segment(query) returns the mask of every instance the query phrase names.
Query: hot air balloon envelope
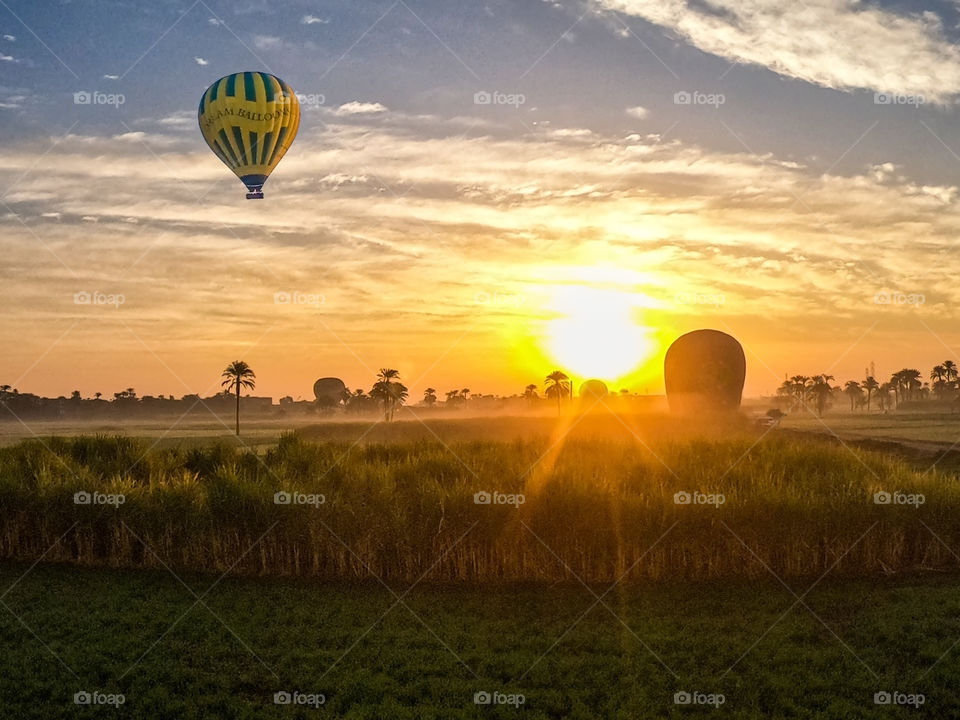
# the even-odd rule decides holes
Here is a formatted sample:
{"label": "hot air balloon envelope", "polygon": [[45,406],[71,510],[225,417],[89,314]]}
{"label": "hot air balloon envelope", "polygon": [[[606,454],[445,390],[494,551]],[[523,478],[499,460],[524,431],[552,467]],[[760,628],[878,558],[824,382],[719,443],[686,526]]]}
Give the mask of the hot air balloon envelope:
{"label": "hot air balloon envelope", "polygon": [[596,379],[590,379],[581,384],[579,391],[580,398],[596,401],[604,397],[609,394],[608,388],[604,382]]}
{"label": "hot air balloon envelope", "polygon": [[342,398],[346,391],[346,387],[342,379],[331,377],[317,379],[313,387],[314,394],[317,401],[322,403],[328,401],[338,402]]}
{"label": "hot air balloon envelope", "polygon": [[734,411],[739,408],[745,379],[746,363],[742,347],[736,339],[726,333],[709,329],[694,331],[681,336],[669,347],[664,360],[664,376],[667,398],[672,411],[687,414]]}
{"label": "hot air balloon envelope", "polygon": [[211,149],[240,179],[248,188],[247,199],[263,199],[262,187],[293,142],[299,128],[300,112],[299,102],[291,87],[275,76],[264,72],[242,72],[226,76],[213,83],[202,95],[198,110],[198,120],[203,137]]}

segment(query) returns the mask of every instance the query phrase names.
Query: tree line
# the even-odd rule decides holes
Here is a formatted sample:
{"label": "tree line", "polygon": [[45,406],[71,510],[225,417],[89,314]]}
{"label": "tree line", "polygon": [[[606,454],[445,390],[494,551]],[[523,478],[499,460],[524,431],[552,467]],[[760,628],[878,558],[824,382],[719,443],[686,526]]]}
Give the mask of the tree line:
{"label": "tree line", "polygon": [[849,403],[851,412],[860,409],[869,412],[874,405],[881,411],[898,408],[905,402],[931,399],[956,402],[960,399],[960,374],[956,363],[950,359],[933,367],[929,374],[929,382],[924,382],[922,371],[914,368],[905,368],[893,373],[888,381],[881,383],[869,373],[862,381],[848,380],[842,385],[832,385],[836,378],[828,373],[810,376],[798,375],[785,379],[777,390],[777,397],[795,406],[804,403],[811,403],[820,416],[839,395],[845,395]]}

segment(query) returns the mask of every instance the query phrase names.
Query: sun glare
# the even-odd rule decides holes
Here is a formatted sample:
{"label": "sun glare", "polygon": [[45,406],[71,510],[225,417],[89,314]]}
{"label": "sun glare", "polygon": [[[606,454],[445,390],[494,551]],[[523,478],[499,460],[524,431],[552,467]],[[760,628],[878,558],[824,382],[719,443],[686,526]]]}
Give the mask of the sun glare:
{"label": "sun glare", "polygon": [[639,296],[620,291],[579,286],[563,286],[556,289],[552,308],[558,315],[547,323],[545,349],[551,358],[564,369],[585,378],[594,378],[614,382],[634,372],[655,351],[655,344],[651,337],[650,329],[638,322]]}

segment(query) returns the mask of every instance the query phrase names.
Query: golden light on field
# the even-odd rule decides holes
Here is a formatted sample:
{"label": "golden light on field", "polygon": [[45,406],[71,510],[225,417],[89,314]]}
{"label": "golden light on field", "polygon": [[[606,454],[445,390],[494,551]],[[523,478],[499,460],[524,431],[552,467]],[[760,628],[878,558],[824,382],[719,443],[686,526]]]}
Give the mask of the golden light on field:
{"label": "golden light on field", "polygon": [[656,350],[651,328],[644,326],[640,314],[641,296],[623,291],[585,286],[562,286],[555,289],[551,308],[557,315],[547,323],[544,343],[546,352],[555,363],[578,376],[595,378],[614,382],[635,372]]}

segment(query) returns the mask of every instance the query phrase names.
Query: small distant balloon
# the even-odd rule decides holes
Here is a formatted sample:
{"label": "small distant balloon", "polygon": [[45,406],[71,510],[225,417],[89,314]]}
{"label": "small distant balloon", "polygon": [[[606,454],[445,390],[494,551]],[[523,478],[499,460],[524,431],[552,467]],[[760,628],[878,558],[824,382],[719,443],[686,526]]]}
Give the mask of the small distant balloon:
{"label": "small distant balloon", "polygon": [[664,376],[667,398],[672,411],[684,414],[703,412],[734,411],[739,408],[745,379],[746,363],[742,346],[736,339],[725,333],[710,329],[703,329],[684,334],[669,347],[664,360]]}
{"label": "small distant balloon", "polygon": [[300,108],[298,99],[290,86],[272,74],[261,72],[242,72],[225,76],[212,84],[202,95],[198,110],[198,122],[204,138],[211,149],[240,179],[248,188],[247,199],[263,199],[263,184],[288,150],[297,134],[300,120]]}
{"label": "small distant balloon", "polygon": [[603,381],[595,379],[589,379],[582,383],[579,390],[579,394],[581,398],[589,400],[598,400],[610,394],[607,387]]}
{"label": "small distant balloon", "polygon": [[314,384],[313,391],[317,402],[322,405],[336,405],[344,396],[346,392],[346,388],[345,384],[341,379],[333,377],[319,378]]}

